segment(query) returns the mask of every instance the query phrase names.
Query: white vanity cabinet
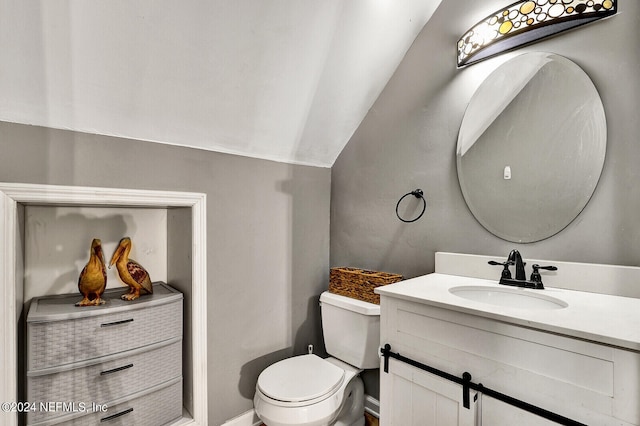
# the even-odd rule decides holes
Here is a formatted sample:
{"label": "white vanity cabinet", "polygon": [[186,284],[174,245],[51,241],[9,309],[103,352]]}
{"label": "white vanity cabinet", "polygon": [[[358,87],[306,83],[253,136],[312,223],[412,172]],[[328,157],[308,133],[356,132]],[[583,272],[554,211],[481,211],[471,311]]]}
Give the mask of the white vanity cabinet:
{"label": "white vanity cabinet", "polygon": [[28,426],[61,424],[70,425],[144,425],[155,426],[176,420],[182,415],[182,369],[183,295],[165,283],[154,283],[154,293],[129,302],[119,299],[125,288],[110,289],[103,294],[106,304],[96,307],[77,307],[73,305],[83,297],[79,294],[33,298],[27,317],[27,399],[31,405],[26,411],[26,422]]}
{"label": "white vanity cabinet", "polygon": [[[592,426],[602,425],[621,426],[640,425],[640,351],[539,329],[537,324],[519,320],[519,324],[511,323],[490,312],[478,316],[468,306],[448,308],[442,303],[408,295],[416,283],[398,283],[376,292],[381,293],[381,345],[391,344],[391,351],[459,377],[465,372],[471,373],[473,382],[584,424]],[[380,412],[382,425],[482,425],[493,426],[550,425],[555,423],[482,394],[474,401],[477,392],[471,390],[471,405],[469,409],[462,407],[462,386],[390,358],[388,374],[381,368]],[[430,284],[437,285],[436,280],[417,282],[420,288],[428,289]],[[548,316],[571,315],[570,310],[556,310]]]}

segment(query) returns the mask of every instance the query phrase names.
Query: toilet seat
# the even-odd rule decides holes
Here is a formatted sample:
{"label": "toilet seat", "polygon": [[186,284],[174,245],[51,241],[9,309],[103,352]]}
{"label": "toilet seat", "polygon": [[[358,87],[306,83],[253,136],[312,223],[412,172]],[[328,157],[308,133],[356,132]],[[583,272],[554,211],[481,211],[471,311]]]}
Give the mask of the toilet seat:
{"label": "toilet seat", "polygon": [[331,396],[341,387],[345,380],[346,373],[344,369],[313,354],[308,354],[282,360],[268,367],[260,374],[257,384],[257,388],[262,394],[275,402],[290,406],[301,406],[314,404]]}

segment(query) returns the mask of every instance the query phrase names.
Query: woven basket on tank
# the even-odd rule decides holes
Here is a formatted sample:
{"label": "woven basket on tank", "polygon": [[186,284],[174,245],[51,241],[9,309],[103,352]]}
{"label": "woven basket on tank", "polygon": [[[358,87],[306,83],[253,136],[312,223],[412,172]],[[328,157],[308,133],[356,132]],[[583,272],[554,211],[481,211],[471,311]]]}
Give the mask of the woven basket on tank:
{"label": "woven basket on tank", "polygon": [[403,280],[402,275],[384,272],[374,271],[350,267],[338,267],[330,269],[330,273],[329,292],[376,304],[380,304],[380,296],[373,292],[375,288],[381,286],[394,283]]}

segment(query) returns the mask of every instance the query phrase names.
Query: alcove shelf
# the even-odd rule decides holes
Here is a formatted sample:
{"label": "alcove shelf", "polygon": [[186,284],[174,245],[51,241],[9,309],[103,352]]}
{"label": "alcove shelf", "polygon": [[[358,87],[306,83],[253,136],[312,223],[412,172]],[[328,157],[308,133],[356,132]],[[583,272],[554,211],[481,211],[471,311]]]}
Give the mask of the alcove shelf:
{"label": "alcove shelf", "polygon": [[[207,425],[207,344],[206,225],[206,195],[201,193],[47,185],[0,183],[0,285],[0,296],[3,300],[0,316],[0,344],[7,349],[0,352],[0,363],[3,372],[0,381],[0,401],[9,402],[18,401],[23,388],[22,365],[24,354],[21,346],[24,316],[23,309],[35,292],[47,290],[27,288],[32,285],[25,273],[26,257],[30,255],[33,235],[26,241],[27,229],[34,227],[29,223],[30,209],[47,213],[47,209],[64,209],[82,220],[84,209],[102,210],[112,213],[110,217],[130,217],[135,223],[137,211],[146,211],[166,221],[166,230],[157,234],[165,241],[157,241],[161,254],[166,253],[166,268],[160,272],[161,278],[184,294],[183,387],[183,417],[173,425]],[[18,414],[1,412],[0,423],[10,426],[18,426]],[[125,223],[120,230],[126,232],[130,231]]]}

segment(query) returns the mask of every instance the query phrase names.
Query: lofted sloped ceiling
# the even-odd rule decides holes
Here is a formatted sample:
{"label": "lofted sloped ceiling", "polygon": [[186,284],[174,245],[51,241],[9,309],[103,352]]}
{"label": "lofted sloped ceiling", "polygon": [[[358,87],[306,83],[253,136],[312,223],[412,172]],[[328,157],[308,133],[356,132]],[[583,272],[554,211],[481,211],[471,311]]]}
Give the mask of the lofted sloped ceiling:
{"label": "lofted sloped ceiling", "polygon": [[441,0],[193,0],[184,1],[150,0],[104,0],[28,1],[0,0],[0,120],[184,146],[293,163],[330,168]]}

